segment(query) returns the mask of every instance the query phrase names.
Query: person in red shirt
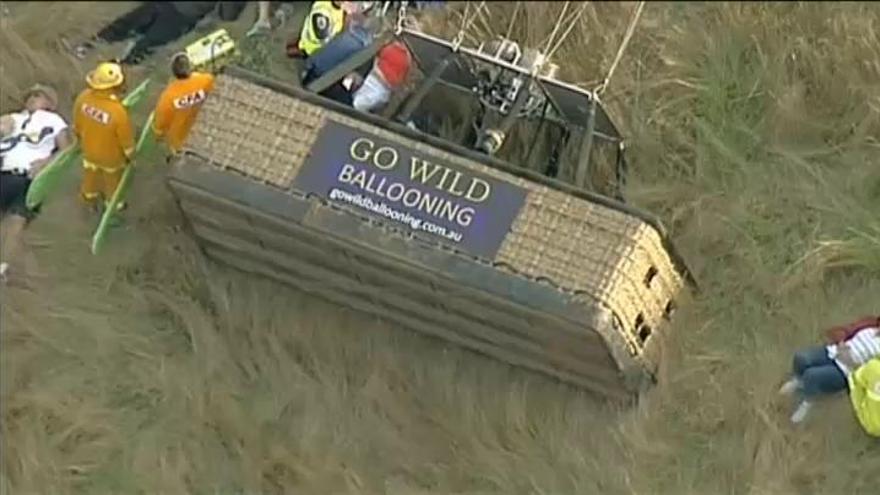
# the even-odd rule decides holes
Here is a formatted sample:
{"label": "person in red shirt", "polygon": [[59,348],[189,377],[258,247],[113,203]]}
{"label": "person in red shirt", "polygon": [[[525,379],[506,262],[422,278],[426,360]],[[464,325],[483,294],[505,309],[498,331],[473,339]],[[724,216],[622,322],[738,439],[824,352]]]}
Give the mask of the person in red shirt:
{"label": "person in red shirt", "polygon": [[378,53],[373,67],[361,86],[354,92],[353,107],[361,111],[372,112],[380,110],[390,99],[392,92],[400,88],[408,76],[412,62],[412,57],[405,44],[399,41],[394,41],[384,46]]}

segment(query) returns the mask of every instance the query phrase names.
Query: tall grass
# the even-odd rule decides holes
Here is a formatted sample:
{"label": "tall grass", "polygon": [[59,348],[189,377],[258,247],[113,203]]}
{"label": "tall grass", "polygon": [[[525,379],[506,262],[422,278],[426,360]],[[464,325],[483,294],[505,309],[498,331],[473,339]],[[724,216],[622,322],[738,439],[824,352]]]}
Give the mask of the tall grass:
{"label": "tall grass", "polygon": [[[880,171],[876,162],[880,92],[879,14],[869,3],[679,4],[651,2],[604,99],[630,139],[634,175],[628,193],[635,203],[662,214],[704,289],[679,315],[659,384],[634,411],[612,411],[566,386],[510,368],[206,261],[187,234],[173,200],[163,189],[161,166],[137,174],[128,226],[115,234],[100,259],[87,254],[91,223],[77,218],[74,195],[57,198],[28,231],[27,280],[3,291],[0,309],[0,392],[2,493],[305,493],[790,494],[868,494],[880,487],[880,446],[861,432],[844,397],[831,399],[799,430],[787,424],[788,404],[774,396],[794,348],[819,342],[821,327],[879,310]],[[35,27],[43,8],[33,3],[25,20],[4,27],[2,88],[22,88],[37,76],[77,89],[82,72],[47,70],[66,64],[64,56],[46,51],[50,37],[66,29],[83,29],[74,7],[45,34]],[[568,79],[594,84],[605,76],[635,4],[590,3],[578,28],[556,54]],[[559,16],[560,3],[524,3],[513,34],[522,41],[543,42]],[[505,32],[513,3],[474,22],[473,33]],[[434,31],[453,34],[461,23],[454,11],[426,22]],[[44,59],[45,73],[7,70],[13,60]]]}

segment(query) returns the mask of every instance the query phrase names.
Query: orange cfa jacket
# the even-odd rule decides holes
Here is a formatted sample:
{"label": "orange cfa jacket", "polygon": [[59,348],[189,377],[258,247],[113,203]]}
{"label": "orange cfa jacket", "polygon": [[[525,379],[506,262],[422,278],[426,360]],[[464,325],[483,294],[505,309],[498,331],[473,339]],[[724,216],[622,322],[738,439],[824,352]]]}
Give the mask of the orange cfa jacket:
{"label": "orange cfa jacket", "polygon": [[135,143],[131,124],[127,110],[116,95],[108,91],[85,89],[76,99],[74,105],[74,131],[79,141],[83,157],[86,161],[104,168],[113,169],[124,166],[135,150]]}
{"label": "orange cfa jacket", "polygon": [[177,152],[181,149],[194,123],[200,109],[208,94],[214,89],[214,76],[207,73],[193,72],[189,77],[172,81],[162,93],[157,103],[154,120],[153,130],[157,137],[164,138],[168,146],[172,151]]}

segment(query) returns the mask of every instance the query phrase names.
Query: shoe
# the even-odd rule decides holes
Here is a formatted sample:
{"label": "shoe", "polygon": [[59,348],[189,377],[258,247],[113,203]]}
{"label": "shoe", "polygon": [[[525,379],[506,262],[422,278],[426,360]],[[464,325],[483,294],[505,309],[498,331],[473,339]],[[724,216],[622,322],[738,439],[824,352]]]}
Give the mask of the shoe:
{"label": "shoe", "polygon": [[779,394],[788,396],[792,394],[801,388],[802,382],[797,378],[792,378],[781,386],[779,390]]}
{"label": "shoe", "polygon": [[6,276],[9,266],[10,265],[6,262],[2,262],[1,264],[0,262],[0,281],[5,282],[7,278],[7,276]]}
{"label": "shoe", "polygon": [[272,27],[270,21],[257,21],[248,31],[245,36],[249,38],[259,34],[263,34],[269,31],[271,31]]}
{"label": "shoe", "polygon": [[801,423],[807,416],[809,412],[812,407],[812,402],[806,400],[802,400],[792,415],[790,419],[792,423],[797,424]]}
{"label": "shoe", "polygon": [[122,53],[119,58],[123,60],[128,60],[134,57],[134,49],[137,44],[137,40],[129,40],[126,44],[122,51]]}
{"label": "shoe", "polygon": [[282,5],[274,12],[273,19],[273,24],[278,28],[283,27],[286,23],[289,16],[293,11],[288,8],[284,7],[290,7],[286,5]]}

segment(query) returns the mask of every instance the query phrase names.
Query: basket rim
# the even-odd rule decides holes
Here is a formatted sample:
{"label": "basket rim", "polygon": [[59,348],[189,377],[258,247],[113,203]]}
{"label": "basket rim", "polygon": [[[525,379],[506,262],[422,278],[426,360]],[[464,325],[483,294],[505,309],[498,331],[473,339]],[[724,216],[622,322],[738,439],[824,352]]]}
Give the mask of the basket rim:
{"label": "basket rim", "polygon": [[235,65],[228,65],[218,76],[219,82],[225,79],[239,80],[319,107],[323,109],[394,134],[434,147],[441,151],[449,153],[510,175],[514,178],[524,180],[590,203],[599,205],[638,219],[657,232],[663,247],[673,263],[675,269],[691,288],[698,291],[699,286],[691,270],[671,240],[664,226],[658,217],[649,212],[608,197],[597,194],[523,168],[518,167],[496,157],[485,155],[431,135],[425,134],[379,116],[359,111],[300,88]]}

